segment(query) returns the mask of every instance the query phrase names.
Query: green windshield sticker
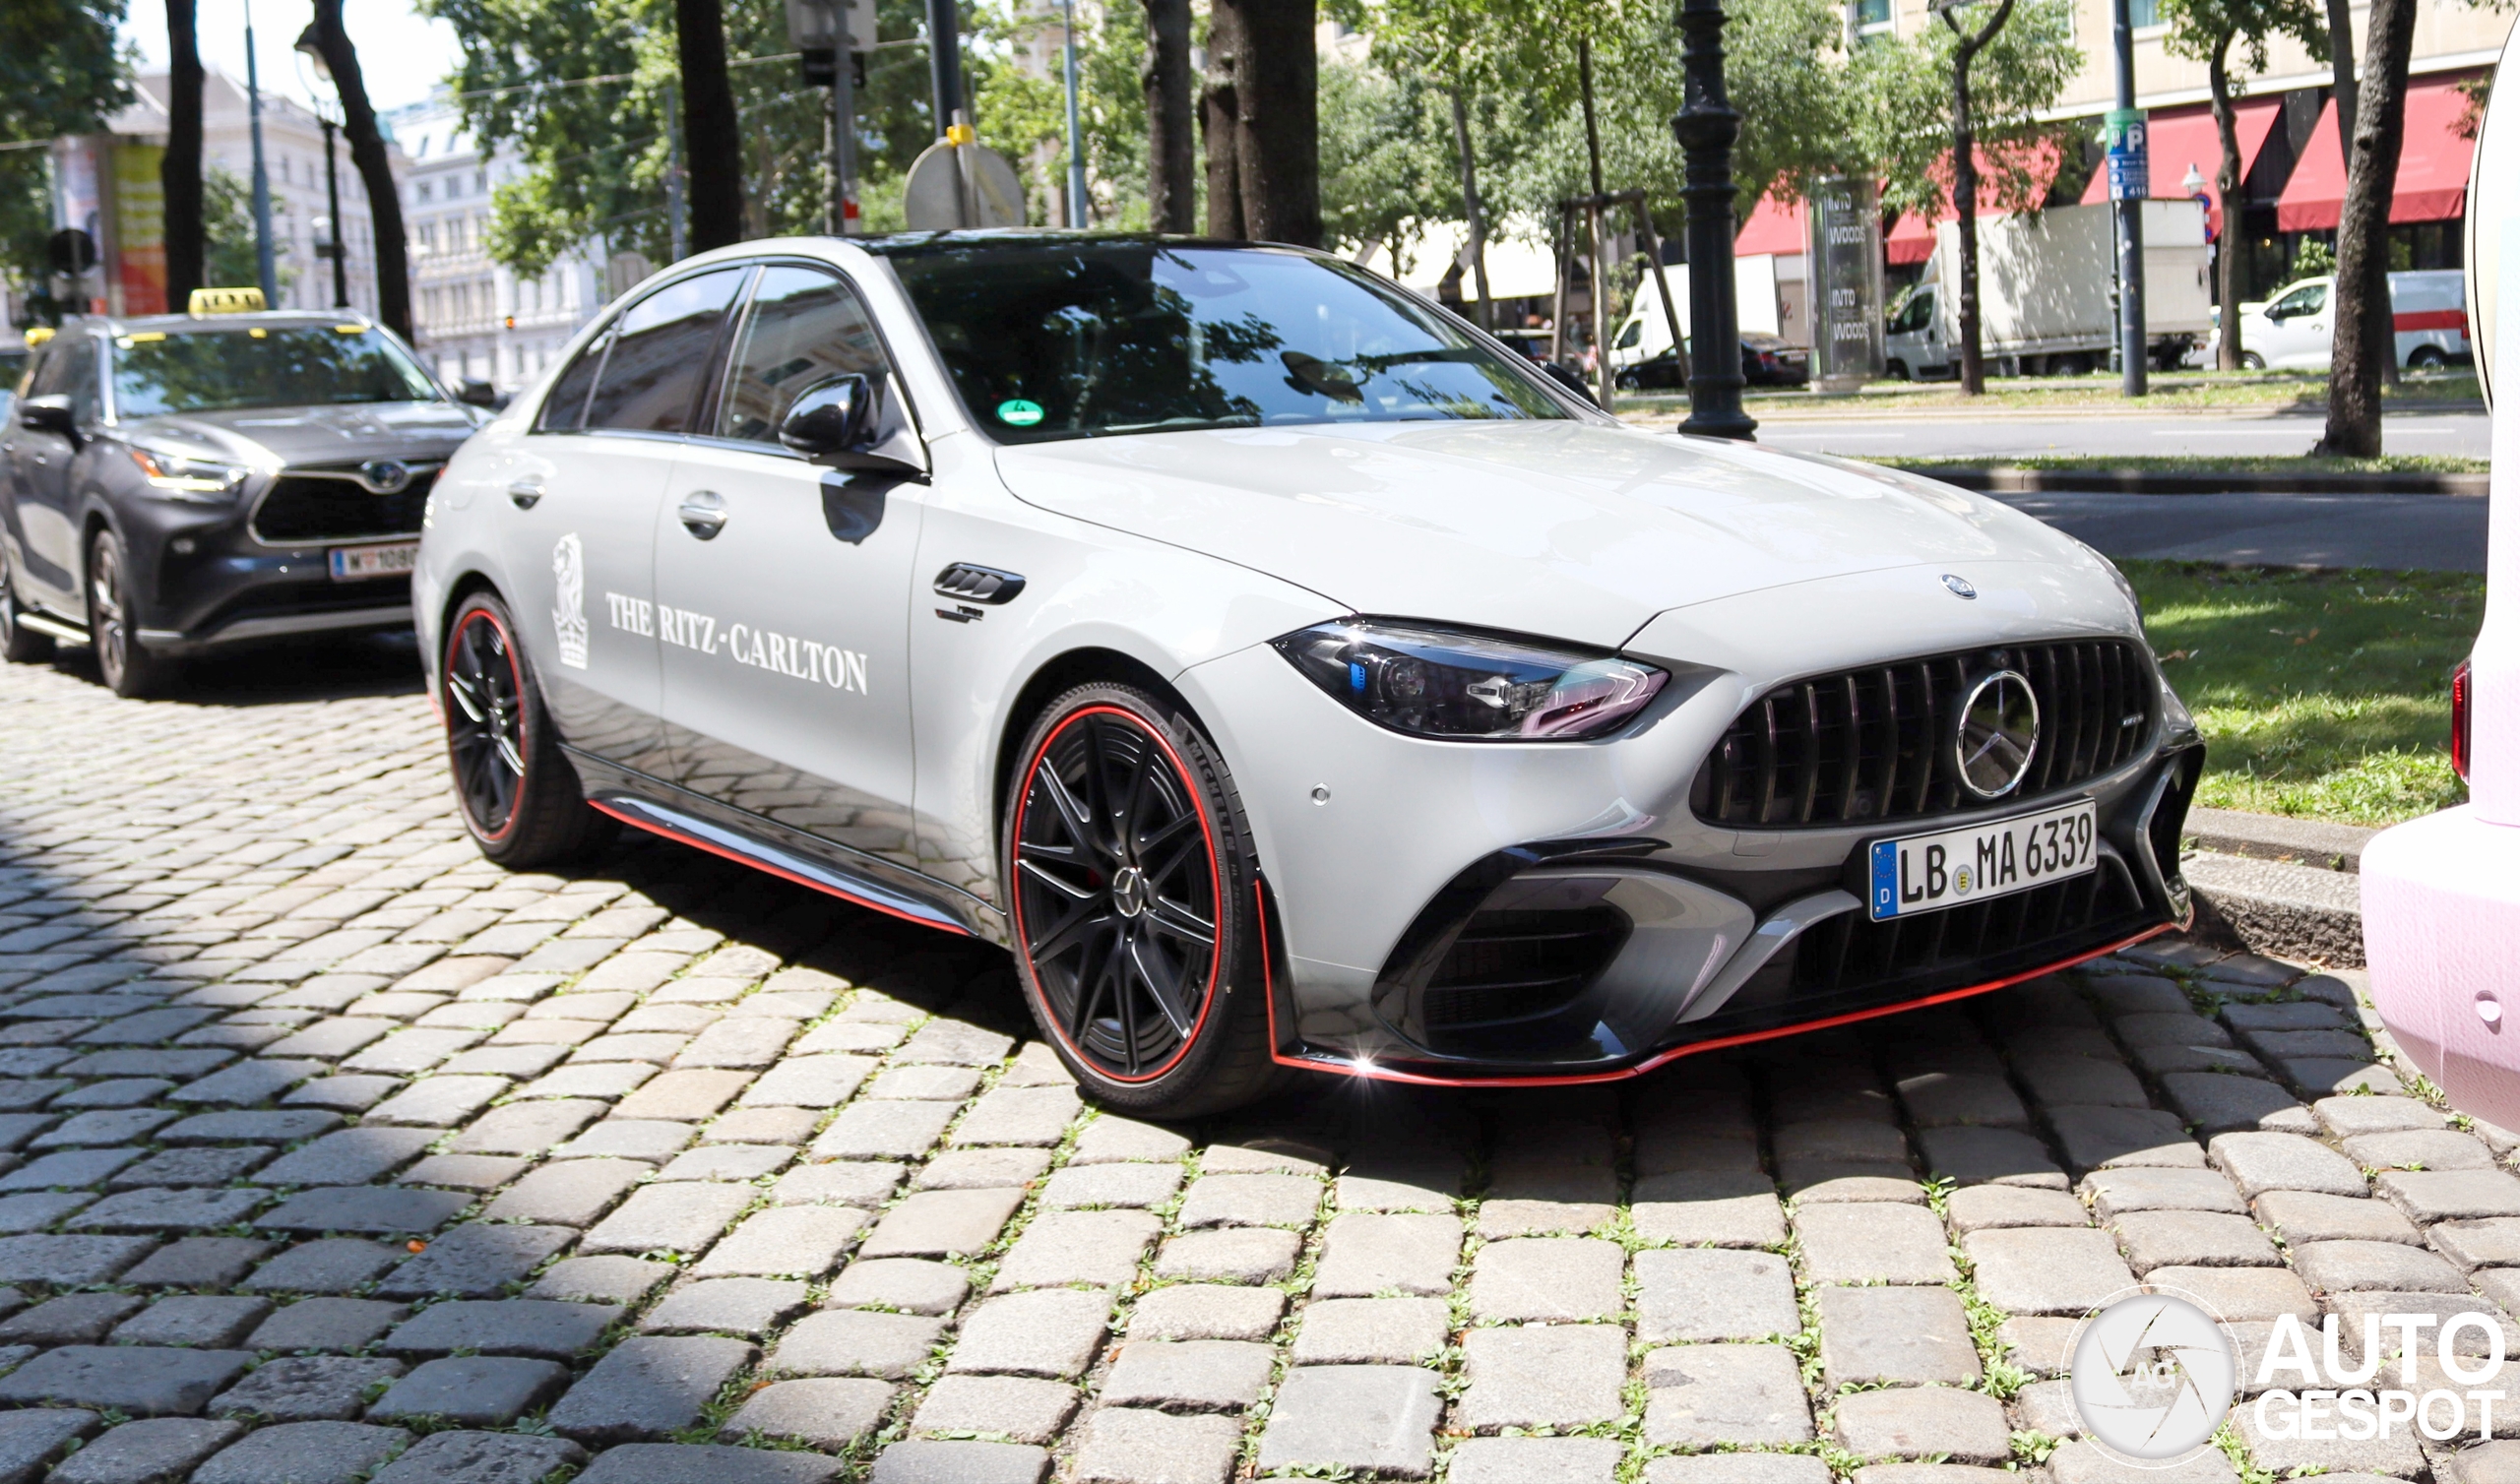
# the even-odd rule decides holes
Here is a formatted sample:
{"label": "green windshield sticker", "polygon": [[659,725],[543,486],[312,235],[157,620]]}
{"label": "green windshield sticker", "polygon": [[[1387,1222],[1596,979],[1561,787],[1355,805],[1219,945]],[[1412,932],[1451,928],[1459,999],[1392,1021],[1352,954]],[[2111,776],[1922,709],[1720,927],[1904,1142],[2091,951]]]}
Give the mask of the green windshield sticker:
{"label": "green windshield sticker", "polygon": [[1029,427],[1040,422],[1044,415],[1043,408],[1039,404],[1028,400],[1016,399],[1003,402],[996,408],[996,414],[1001,421],[1014,426]]}

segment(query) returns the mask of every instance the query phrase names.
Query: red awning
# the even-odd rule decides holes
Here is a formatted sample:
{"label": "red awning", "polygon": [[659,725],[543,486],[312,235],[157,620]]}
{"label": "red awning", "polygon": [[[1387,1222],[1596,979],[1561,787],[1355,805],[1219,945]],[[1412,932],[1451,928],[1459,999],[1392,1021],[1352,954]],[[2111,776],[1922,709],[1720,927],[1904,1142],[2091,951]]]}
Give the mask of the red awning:
{"label": "red awning", "polygon": [[1803,202],[1782,203],[1772,191],[1763,196],[1736,236],[1734,251],[1736,257],[1769,254],[1799,254],[1807,252],[1807,212]]}
{"label": "red awning", "polygon": [[[2404,139],[2389,219],[2396,223],[2459,219],[2464,216],[2474,141],[2460,137],[2457,126],[2465,116],[2468,102],[2455,80],[2428,80],[2408,86]],[[2324,109],[2278,203],[2278,226],[2286,232],[2334,229],[2339,222],[2346,178],[2333,100]]]}
{"label": "red awning", "polygon": [[[2209,231],[2221,232],[2221,198],[2215,183],[2220,168],[2221,143],[2210,107],[2154,112],[2148,119],[2149,188],[2153,200],[2190,200],[2183,182],[2191,166],[2205,179]],[[2283,104],[2279,97],[2242,100],[2235,108],[2241,176],[2244,180],[2280,116]],[[2108,175],[2104,168],[2095,170],[2080,203],[2087,205],[2108,201]]]}
{"label": "red awning", "polygon": [[[1954,219],[1948,185],[1944,187],[1942,208],[1930,215],[1921,211],[1903,212],[1885,240],[1886,261],[1895,266],[1921,264],[1931,258],[1936,236],[1935,227],[1940,221]],[[2043,191],[2051,184],[2062,160],[2053,143],[2042,140],[2032,147],[2034,176]],[[1983,147],[1976,155],[1980,162],[1979,216],[1993,215],[2003,210],[1991,179],[1992,162]],[[1936,174],[1948,174],[1946,166]]]}

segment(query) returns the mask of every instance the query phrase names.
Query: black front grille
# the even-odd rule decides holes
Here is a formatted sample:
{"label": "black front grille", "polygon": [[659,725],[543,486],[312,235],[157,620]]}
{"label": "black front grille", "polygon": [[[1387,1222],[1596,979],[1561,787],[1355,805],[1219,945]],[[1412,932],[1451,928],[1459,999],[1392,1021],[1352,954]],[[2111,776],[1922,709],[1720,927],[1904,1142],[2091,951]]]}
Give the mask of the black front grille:
{"label": "black front grille", "polygon": [[2030,679],[2039,707],[2042,734],[2028,773],[2011,797],[2034,797],[2109,772],[2134,758],[2149,738],[2155,689],[2140,647],[2126,641],[2107,640],[2018,646],[1930,657],[1797,681],[1772,690],[1737,717],[1701,769],[1692,788],[1692,808],[1707,823],[1739,826],[1823,826],[1918,818],[1977,805],[1983,801],[1961,790],[1954,742],[1957,709],[1976,678],[1999,669],[2015,669]]}
{"label": "black front grille", "polygon": [[416,535],[420,529],[426,498],[437,474],[432,470],[414,472],[409,485],[393,494],[375,494],[352,479],[295,475],[281,477],[265,497],[252,522],[255,538],[272,545]]}
{"label": "black front grille", "polygon": [[1556,1013],[1581,994],[1623,946],[1629,931],[1628,917],[1613,906],[1599,905],[1569,910],[1487,910],[1474,914],[1438,965],[1423,991],[1421,1020],[1429,1030],[1455,1030],[1533,1019]]}
{"label": "black front grille", "polygon": [[2118,859],[2110,854],[2090,873],[2004,897],[1907,918],[1876,922],[1858,912],[1845,913],[1814,926],[1797,941],[1792,981],[1795,993],[1823,995],[1846,989],[1937,978],[1965,968],[1980,982],[2017,967],[2036,966],[2081,951],[2109,929],[2139,930],[2146,909],[2135,885]]}

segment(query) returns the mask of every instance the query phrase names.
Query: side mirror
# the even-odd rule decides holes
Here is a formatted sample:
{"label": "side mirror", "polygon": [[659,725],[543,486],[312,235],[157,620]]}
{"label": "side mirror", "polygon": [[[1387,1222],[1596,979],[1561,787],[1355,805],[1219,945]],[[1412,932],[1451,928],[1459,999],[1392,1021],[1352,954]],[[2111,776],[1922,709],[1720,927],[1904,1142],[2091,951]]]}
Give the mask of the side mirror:
{"label": "side mirror", "polygon": [[1594,392],[1582,376],[1571,369],[1555,361],[1543,361],[1540,366],[1543,372],[1561,387],[1579,397],[1587,403],[1598,407],[1599,403]]}
{"label": "side mirror", "polygon": [[78,436],[71,400],[66,394],[26,398],[19,407],[19,419],[23,427],[31,430],[46,432],[77,442]]}
{"label": "side mirror", "polygon": [[504,401],[489,381],[478,379],[467,379],[462,383],[457,395],[458,402],[495,411],[499,410]]}
{"label": "side mirror", "polygon": [[916,464],[875,451],[882,441],[876,386],[864,375],[852,374],[830,379],[805,389],[790,406],[777,431],[781,444],[819,464],[842,469],[915,475],[922,472]]}

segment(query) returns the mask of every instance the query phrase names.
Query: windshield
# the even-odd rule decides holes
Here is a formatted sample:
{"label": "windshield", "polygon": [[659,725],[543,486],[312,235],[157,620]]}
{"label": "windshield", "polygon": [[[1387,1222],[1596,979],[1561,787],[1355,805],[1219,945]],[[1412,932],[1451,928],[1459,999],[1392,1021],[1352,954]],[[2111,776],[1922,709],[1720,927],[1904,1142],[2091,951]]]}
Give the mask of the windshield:
{"label": "windshield", "polygon": [[1277,248],[1209,248],[1126,241],[949,244],[895,254],[892,260],[975,421],[1005,442],[1035,442],[1146,431],[1268,425],[1412,420],[1562,418],[1571,415],[1499,355],[1433,310],[1336,263]]}
{"label": "windshield", "polygon": [[134,332],[115,340],[113,382],[118,415],[127,418],[168,413],[270,406],[437,401],[439,391],[414,362],[384,334],[364,326]]}

